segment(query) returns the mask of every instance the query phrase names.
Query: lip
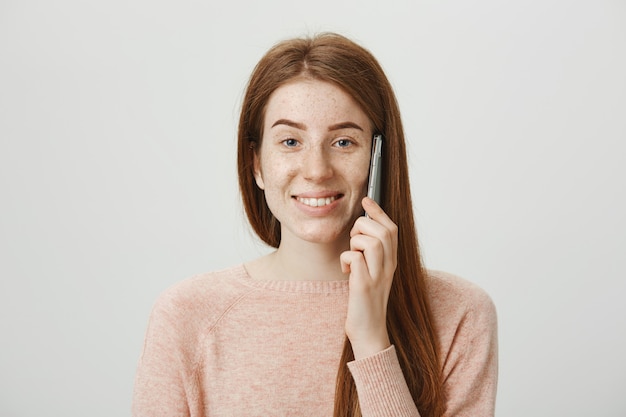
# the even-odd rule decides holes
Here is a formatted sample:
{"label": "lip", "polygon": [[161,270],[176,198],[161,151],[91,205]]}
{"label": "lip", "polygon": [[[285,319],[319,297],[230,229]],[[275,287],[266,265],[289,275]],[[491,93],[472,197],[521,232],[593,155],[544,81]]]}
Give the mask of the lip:
{"label": "lip", "polygon": [[335,197],[338,199],[344,196],[343,195],[343,194],[339,192],[335,191],[314,191],[310,192],[306,192],[292,195],[293,198],[330,198]]}
{"label": "lip", "polygon": [[[298,209],[308,215],[316,217],[327,215],[335,209],[341,202],[344,196],[344,194],[333,192],[329,192],[309,192],[291,196],[294,203]],[[319,206],[315,206],[306,204],[300,200],[303,199],[330,199],[334,199],[330,203]]]}

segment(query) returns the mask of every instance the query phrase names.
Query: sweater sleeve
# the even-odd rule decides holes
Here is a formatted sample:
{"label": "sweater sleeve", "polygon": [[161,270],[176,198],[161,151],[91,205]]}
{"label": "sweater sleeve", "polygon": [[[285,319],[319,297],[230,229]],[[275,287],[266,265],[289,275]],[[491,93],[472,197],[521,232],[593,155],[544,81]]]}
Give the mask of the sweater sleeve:
{"label": "sweater sleeve", "polygon": [[188,331],[185,327],[185,321],[180,308],[170,293],[165,293],[157,301],[151,313],[145,338],[144,345],[137,369],[133,396],[132,411],[133,417],[166,417],[188,417],[190,413],[188,406],[189,402],[190,388],[188,383],[191,372],[192,362],[190,353],[185,350],[192,344],[187,343]]}
{"label": "sweater sleeve", "polygon": [[494,416],[497,385],[498,365],[497,320],[496,309],[490,297],[485,292],[480,292],[456,328],[453,340],[443,365],[444,371],[444,390],[446,397],[446,408],[445,417],[469,417],[482,416],[489,417]]}
{"label": "sweater sleeve", "polygon": [[[498,367],[497,348],[497,322],[495,306],[487,294],[479,290],[470,296],[470,302],[463,308],[453,312],[441,324],[446,328],[439,328],[438,332],[454,335],[450,346],[446,346],[442,354],[442,379],[445,398],[445,408],[444,417],[494,417]],[[370,357],[347,363],[356,385],[363,417],[420,416],[410,393],[397,358],[395,347],[391,347]]]}
{"label": "sweater sleeve", "polygon": [[349,369],[355,381],[359,398],[359,403],[363,417],[417,417],[419,414],[403,375],[394,346],[392,346],[375,355],[348,363]]}

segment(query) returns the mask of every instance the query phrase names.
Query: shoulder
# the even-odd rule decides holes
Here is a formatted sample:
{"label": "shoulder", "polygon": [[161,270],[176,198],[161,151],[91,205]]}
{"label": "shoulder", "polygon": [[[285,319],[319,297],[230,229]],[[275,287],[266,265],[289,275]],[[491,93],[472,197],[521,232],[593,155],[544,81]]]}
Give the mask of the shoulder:
{"label": "shoulder", "polygon": [[440,345],[443,350],[450,349],[454,342],[472,343],[480,338],[486,343],[493,343],[497,337],[497,314],[495,305],[489,294],[483,289],[474,283],[458,276],[444,272],[430,270],[427,275],[427,284],[431,314],[433,318]]}
{"label": "shoulder", "polygon": [[437,316],[453,314],[452,315],[482,312],[489,315],[495,315],[495,306],[492,299],[486,291],[474,283],[458,276],[443,271],[429,270],[427,273],[427,285],[431,307],[433,314]]}
{"label": "shoulder", "polygon": [[246,284],[246,278],[247,274],[243,266],[239,265],[231,268],[201,274],[188,278],[177,283],[162,292],[155,302],[152,313],[152,319],[160,319],[169,321],[171,325],[187,327],[199,327],[206,328],[214,324],[225,311],[248,293],[254,289]]}

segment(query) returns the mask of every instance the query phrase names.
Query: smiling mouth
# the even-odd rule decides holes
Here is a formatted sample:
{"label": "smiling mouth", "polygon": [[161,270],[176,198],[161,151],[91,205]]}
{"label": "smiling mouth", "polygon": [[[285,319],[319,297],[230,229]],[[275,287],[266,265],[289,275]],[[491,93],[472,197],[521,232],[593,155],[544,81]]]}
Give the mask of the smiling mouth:
{"label": "smiling mouth", "polygon": [[295,197],[297,201],[301,203],[310,207],[322,207],[332,203],[341,196],[330,196],[332,197],[318,198],[311,198]]}

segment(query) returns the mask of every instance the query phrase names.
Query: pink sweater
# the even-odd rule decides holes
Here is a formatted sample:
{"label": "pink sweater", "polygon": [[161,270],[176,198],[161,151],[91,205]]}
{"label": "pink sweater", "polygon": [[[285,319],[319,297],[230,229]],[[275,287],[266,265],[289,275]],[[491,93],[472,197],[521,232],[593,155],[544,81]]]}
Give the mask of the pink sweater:
{"label": "pink sweater", "polygon": [[[132,411],[134,417],[217,416],[332,416],[336,375],[344,339],[348,281],[257,281],[250,278],[242,265],[230,269],[202,275],[181,282],[163,293],[157,301],[150,319],[143,351],[137,371]],[[428,284],[440,348],[443,379],[447,396],[447,416],[493,416],[497,377],[497,341],[495,308],[490,298],[478,287],[457,277],[439,272],[430,272]],[[363,416],[419,416],[400,369],[394,346],[377,354],[348,364],[356,383]]]}

